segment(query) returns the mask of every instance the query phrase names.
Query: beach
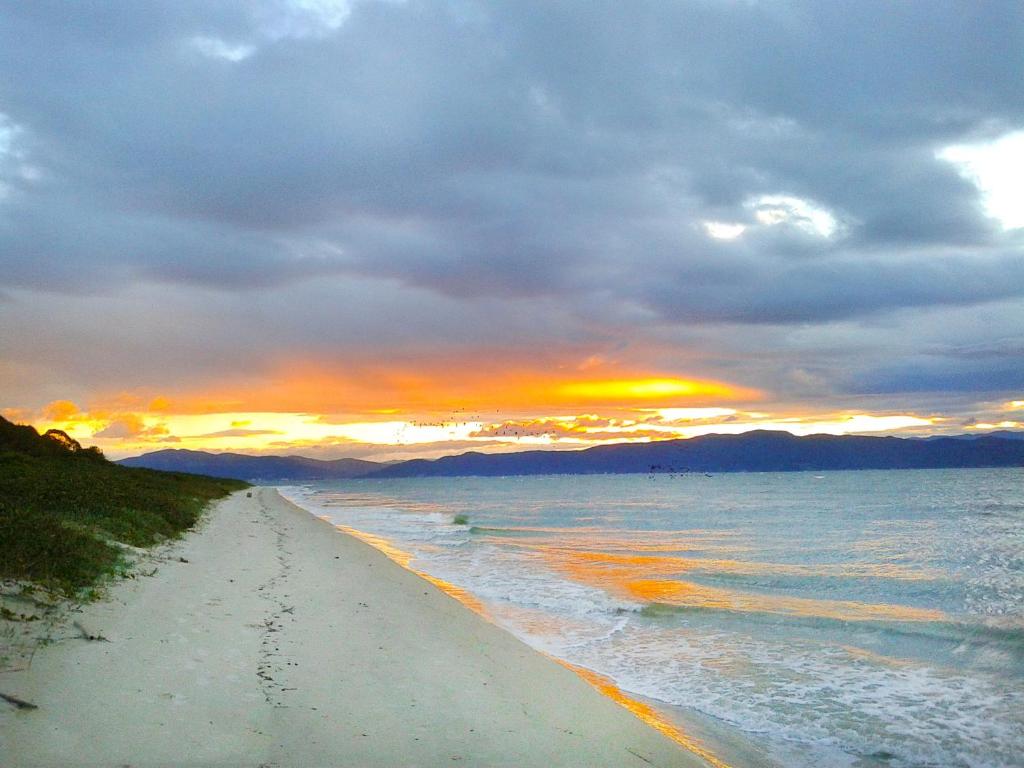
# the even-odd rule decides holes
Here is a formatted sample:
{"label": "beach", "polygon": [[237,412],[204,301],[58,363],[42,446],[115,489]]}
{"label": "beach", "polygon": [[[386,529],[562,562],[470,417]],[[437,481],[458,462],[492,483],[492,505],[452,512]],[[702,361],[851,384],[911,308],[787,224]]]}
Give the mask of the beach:
{"label": "beach", "polygon": [[651,726],[576,673],[532,649],[376,549],[282,499],[272,488],[236,493],[211,509],[194,532],[161,550],[130,579],[113,584],[106,599],[82,606],[50,644],[37,650],[28,669],[8,671],[0,679],[0,692],[34,704],[37,709],[0,708],[0,764],[6,766],[59,765],[436,766],[701,766],[709,763]]}

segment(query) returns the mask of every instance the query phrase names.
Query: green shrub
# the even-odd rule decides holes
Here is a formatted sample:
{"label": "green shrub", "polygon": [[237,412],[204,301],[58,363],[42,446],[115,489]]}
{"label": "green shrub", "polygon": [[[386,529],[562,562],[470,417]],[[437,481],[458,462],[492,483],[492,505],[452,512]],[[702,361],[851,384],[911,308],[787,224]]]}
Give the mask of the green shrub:
{"label": "green shrub", "polygon": [[97,538],[95,534],[64,522],[56,514],[24,508],[17,509],[0,500],[0,575],[28,579],[66,593],[71,593],[96,581],[103,575],[113,571],[121,555],[117,548]]}
{"label": "green shrub", "polygon": [[66,434],[51,432],[41,436],[30,427],[16,426],[0,418],[0,577],[30,579],[70,592],[95,582],[101,575],[115,572],[121,559],[118,548],[107,542],[111,540],[144,547],[178,535],[193,525],[209,502],[249,485],[240,481],[120,466],[107,461],[98,450],[84,449]]}

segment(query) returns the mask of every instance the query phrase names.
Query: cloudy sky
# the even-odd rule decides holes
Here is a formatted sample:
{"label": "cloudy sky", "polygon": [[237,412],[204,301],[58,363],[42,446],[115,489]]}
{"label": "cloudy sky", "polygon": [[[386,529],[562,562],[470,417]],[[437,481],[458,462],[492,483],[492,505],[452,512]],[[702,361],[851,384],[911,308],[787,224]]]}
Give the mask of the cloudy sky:
{"label": "cloudy sky", "polygon": [[115,456],[168,447],[386,457],[544,445],[561,447],[768,426],[802,432],[949,432],[1024,425],[1024,4],[1008,2],[789,2],[762,0],[565,1],[277,0],[65,3],[34,0],[0,9],[0,404],[8,418],[62,428]]}

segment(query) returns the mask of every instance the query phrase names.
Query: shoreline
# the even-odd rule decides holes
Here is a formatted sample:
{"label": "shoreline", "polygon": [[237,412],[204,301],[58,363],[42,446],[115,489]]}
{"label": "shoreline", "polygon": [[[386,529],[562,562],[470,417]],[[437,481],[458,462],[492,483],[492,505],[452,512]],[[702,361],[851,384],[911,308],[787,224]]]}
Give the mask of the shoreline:
{"label": "shoreline", "polygon": [[75,620],[108,643],[71,636],[36,652],[30,668],[0,676],[0,692],[35,703],[37,710],[0,707],[0,763],[7,765],[314,765],[703,766],[709,764],[595,690],[576,673],[536,651],[366,543],[336,531],[332,524],[285,500],[273,488],[254,488],[250,499],[241,491],[207,511],[199,528],[171,547],[154,574],[112,584],[108,599],[82,607]]}
{"label": "shoreline", "polygon": [[[659,707],[623,690],[611,679],[599,672],[573,663],[535,648],[530,649],[571,671],[603,696],[616,703],[644,723],[703,760],[704,764],[717,768],[731,768],[710,750],[702,739],[690,734],[690,724],[678,716],[674,718],[661,711]],[[430,583],[490,624],[515,637],[515,635],[495,621],[483,603],[468,591],[411,566],[411,555],[395,547],[386,539],[346,526],[333,523],[326,517],[319,517],[286,498],[287,502],[326,522],[334,528],[380,551],[394,563]],[[761,761],[744,760],[744,765],[761,765]],[[764,763],[765,768],[775,768],[774,764]]]}
{"label": "shoreline", "polygon": [[[535,652],[570,670],[603,696],[613,701],[650,727],[674,741],[687,751],[701,758],[702,763],[717,768],[781,768],[785,763],[779,761],[788,756],[790,747],[775,744],[776,752],[771,754],[761,744],[727,724],[716,721],[712,717],[678,707],[619,688],[613,679],[598,671],[577,664],[530,645],[525,638],[517,638]],[[351,536],[381,552],[397,565],[428,581],[478,615],[485,621],[516,637],[516,633],[496,619],[481,600],[470,592],[413,566],[411,554],[397,547],[388,539],[332,521],[328,515],[319,515],[289,498],[279,487],[278,491],[287,502],[347,535]]]}

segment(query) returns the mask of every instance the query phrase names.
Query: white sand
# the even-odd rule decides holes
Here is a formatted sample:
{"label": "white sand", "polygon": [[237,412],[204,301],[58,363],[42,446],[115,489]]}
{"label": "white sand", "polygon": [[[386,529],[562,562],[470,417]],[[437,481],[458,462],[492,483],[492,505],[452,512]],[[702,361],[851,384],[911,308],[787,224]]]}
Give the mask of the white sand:
{"label": "white sand", "polygon": [[250,499],[242,492],[218,504],[199,529],[174,546],[154,576],[120,583],[111,589],[111,599],[87,606],[78,619],[89,634],[105,636],[110,642],[72,639],[38,650],[29,670],[0,674],[0,691],[38,704],[37,710],[16,710],[0,701],[0,766],[158,765],[307,766],[701,766],[707,764],[596,691],[574,673],[534,651],[374,549],[284,501],[273,489],[255,489]]}

